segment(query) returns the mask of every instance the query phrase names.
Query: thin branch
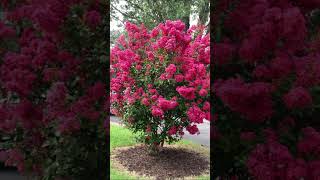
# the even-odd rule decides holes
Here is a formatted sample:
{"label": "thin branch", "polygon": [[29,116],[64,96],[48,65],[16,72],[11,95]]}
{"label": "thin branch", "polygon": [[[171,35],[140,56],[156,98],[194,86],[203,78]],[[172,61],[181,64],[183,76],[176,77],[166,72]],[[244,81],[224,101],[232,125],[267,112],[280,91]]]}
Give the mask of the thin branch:
{"label": "thin branch", "polygon": [[111,3],[111,7],[120,13],[125,17],[137,20],[137,21],[139,20],[135,17],[127,14],[121,11],[113,5]]}
{"label": "thin branch", "polygon": [[124,26],[125,22],[118,17],[114,15],[111,15],[111,17],[117,20],[118,21],[120,21]]}

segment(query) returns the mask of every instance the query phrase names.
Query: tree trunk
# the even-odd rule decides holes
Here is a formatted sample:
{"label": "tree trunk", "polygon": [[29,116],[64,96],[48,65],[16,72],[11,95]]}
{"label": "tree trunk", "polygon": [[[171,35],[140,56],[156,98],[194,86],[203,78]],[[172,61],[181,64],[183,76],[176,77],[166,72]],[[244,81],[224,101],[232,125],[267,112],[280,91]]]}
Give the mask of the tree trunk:
{"label": "tree trunk", "polygon": [[189,29],[190,25],[190,19],[191,9],[192,1],[190,0],[184,0],[185,12],[184,16],[180,19],[185,23],[186,30]]}
{"label": "tree trunk", "polygon": [[190,23],[189,16],[186,16],[182,18],[182,20],[185,24],[186,30],[189,29],[190,25]]}
{"label": "tree trunk", "polygon": [[[158,143],[152,142],[154,143],[152,143],[148,146],[148,150],[150,155],[158,155],[160,150],[160,144]],[[152,132],[154,136],[158,136],[158,134],[157,130],[156,130],[152,131]]]}
{"label": "tree trunk", "polygon": [[202,4],[201,8],[200,6],[199,17],[199,23],[203,25],[205,25],[205,23],[206,23],[208,19],[208,15],[210,11],[210,3],[209,1],[207,2]]}
{"label": "tree trunk", "polygon": [[151,143],[153,144],[149,145],[148,150],[149,150],[149,154],[153,156],[154,156],[158,155],[160,151],[160,147],[159,144]]}
{"label": "tree trunk", "polygon": [[199,16],[199,20],[198,24],[205,25],[206,25],[206,23],[209,19],[209,24],[208,22],[206,29],[206,34],[210,32],[210,16],[209,18],[210,10],[210,2],[208,1],[204,3],[200,6]]}
{"label": "tree trunk", "polygon": [[164,144],[164,140],[162,140],[160,145],[161,147],[162,148]]}

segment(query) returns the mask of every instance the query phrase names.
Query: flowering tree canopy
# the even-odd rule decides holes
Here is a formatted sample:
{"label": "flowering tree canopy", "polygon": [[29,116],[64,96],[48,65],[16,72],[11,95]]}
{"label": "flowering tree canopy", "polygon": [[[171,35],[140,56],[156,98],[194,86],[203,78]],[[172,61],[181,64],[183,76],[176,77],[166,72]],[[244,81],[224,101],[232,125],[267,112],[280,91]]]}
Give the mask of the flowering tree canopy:
{"label": "flowering tree canopy", "polygon": [[146,144],[155,145],[163,144],[164,141],[172,142],[180,139],[183,134],[183,127],[192,134],[198,133],[197,124],[202,123],[204,119],[210,120],[210,105],[209,100],[210,76],[209,72],[210,54],[210,48],[209,35],[203,35],[203,27],[198,27],[194,26],[186,31],[185,25],[180,20],[176,21],[168,21],[162,23],[149,32],[143,25],[137,26],[128,22],[126,24],[127,34],[120,36],[116,45],[111,52],[111,109],[114,114],[122,117],[128,126],[136,132],[141,132]]}

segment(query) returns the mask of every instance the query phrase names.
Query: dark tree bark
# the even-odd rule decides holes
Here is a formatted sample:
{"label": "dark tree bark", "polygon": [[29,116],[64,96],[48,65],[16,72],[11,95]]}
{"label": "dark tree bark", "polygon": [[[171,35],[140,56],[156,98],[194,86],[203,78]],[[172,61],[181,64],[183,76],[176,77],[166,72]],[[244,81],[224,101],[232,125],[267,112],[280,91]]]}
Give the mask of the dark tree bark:
{"label": "dark tree bark", "polygon": [[190,16],[191,12],[192,0],[184,0],[183,2],[185,7],[186,7],[184,15],[186,16],[182,17],[182,21],[185,23],[186,27],[187,30],[190,26]]}
{"label": "dark tree bark", "polygon": [[211,2],[207,1],[205,3],[204,2],[200,8],[199,17],[199,23],[201,24],[205,24],[207,22],[208,18],[208,14],[210,11],[210,3]]}

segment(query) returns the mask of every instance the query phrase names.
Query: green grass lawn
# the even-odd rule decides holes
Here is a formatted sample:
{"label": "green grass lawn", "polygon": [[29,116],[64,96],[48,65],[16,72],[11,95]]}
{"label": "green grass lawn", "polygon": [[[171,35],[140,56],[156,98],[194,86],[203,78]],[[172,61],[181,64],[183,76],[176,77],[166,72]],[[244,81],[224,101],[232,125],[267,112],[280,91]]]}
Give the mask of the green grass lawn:
{"label": "green grass lawn", "polygon": [[[127,129],[123,127],[117,125],[111,124],[110,131],[110,151],[111,151],[115,148],[119,147],[130,146],[137,144],[134,134],[133,134]],[[135,177],[125,172],[118,170],[112,165],[112,161],[111,160],[110,179],[113,180],[141,180],[142,178]],[[191,143],[190,141],[183,140],[175,144],[180,146],[182,147],[186,147],[191,148],[195,150],[203,151],[202,147],[196,144]],[[211,178],[207,175],[205,176],[199,176],[193,179],[198,180],[208,180]],[[208,151],[207,149],[205,153],[209,153],[209,149]]]}

